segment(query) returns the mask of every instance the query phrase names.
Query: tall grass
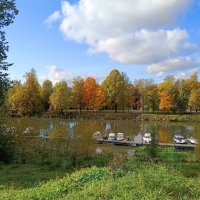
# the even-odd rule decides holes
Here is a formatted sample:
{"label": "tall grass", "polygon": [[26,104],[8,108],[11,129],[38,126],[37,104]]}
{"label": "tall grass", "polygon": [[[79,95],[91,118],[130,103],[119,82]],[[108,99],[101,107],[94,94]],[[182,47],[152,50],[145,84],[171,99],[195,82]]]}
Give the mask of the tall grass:
{"label": "tall grass", "polygon": [[193,179],[185,177],[173,169],[169,169],[161,164],[155,165],[145,164],[147,165],[134,166],[134,171],[128,171],[122,176],[117,177],[114,172],[109,170],[109,168],[100,168],[94,167],[75,172],[71,175],[67,175],[63,178],[57,181],[50,181],[47,183],[33,188],[21,190],[21,191],[12,189],[8,190],[0,190],[0,199],[14,199],[18,200],[33,199],[69,199],[67,200],[74,199],[117,199],[121,200],[128,199],[194,199],[200,199],[200,179],[198,178]]}

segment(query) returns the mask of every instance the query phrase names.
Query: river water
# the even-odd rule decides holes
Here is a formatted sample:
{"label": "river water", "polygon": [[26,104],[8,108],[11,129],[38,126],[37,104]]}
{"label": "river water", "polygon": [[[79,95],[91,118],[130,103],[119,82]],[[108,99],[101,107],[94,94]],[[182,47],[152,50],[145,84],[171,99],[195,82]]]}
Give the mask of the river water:
{"label": "river water", "polygon": [[[173,122],[139,122],[128,120],[114,120],[110,121],[98,120],[98,127],[96,131],[99,131],[106,135],[110,132],[116,132],[114,133],[122,132],[133,141],[137,142],[141,142],[143,136],[145,132],[154,132],[158,137],[160,142],[167,143],[171,143],[175,134],[181,134],[186,137],[192,136],[198,139],[200,138],[200,127],[199,123]],[[66,134],[73,134],[73,129],[79,124],[80,120],[56,119],[32,118],[0,118],[0,125],[4,124],[9,127],[15,127],[24,130],[28,127],[32,127],[40,136],[48,136],[51,131],[56,128],[62,127],[66,127]],[[84,120],[81,121],[84,123]]]}

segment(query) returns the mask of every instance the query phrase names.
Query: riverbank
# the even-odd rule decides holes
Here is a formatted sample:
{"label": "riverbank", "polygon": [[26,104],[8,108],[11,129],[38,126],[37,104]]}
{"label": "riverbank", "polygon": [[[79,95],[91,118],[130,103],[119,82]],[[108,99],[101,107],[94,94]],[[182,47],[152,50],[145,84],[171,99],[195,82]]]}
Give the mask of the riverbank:
{"label": "riverbank", "polygon": [[163,121],[172,122],[200,122],[200,114],[141,114],[137,119],[141,121],[161,121],[165,122]]}
{"label": "riverbank", "polygon": [[[144,113],[141,111],[133,111],[127,112],[119,111],[116,113],[113,111],[104,111],[106,110],[100,111],[82,111],[81,113],[77,111],[73,110],[69,110],[60,114],[55,113],[57,112],[52,111],[48,111],[42,115],[31,116],[33,117],[40,118],[56,118],[77,120],[77,119],[98,120],[122,120],[143,121],[153,121],[182,122],[200,122],[200,113],[196,114],[197,113],[176,114],[168,113],[163,113],[159,112],[155,113]],[[9,113],[1,112],[0,117],[18,117],[14,115]]]}
{"label": "riverbank", "polygon": [[80,112],[72,111],[67,111],[67,112],[60,115],[57,114],[52,111],[47,112],[41,117],[48,118],[59,118],[80,119],[102,120],[123,120],[144,121],[163,121],[182,122],[200,122],[200,113],[196,114],[197,113],[176,114],[168,113],[160,113],[162,112],[154,113],[144,113],[141,111],[131,111],[129,112],[125,111],[121,111],[121,110],[115,113],[114,111],[108,111],[102,110],[104,111],[84,111]]}
{"label": "riverbank", "polygon": [[4,200],[11,199],[21,200],[30,199],[70,199],[83,199],[87,200],[92,199],[148,199],[168,199],[200,199],[200,188],[199,163],[191,160],[194,155],[189,152],[178,152],[171,148],[165,149],[159,149],[156,157],[154,161],[150,161],[146,149],[142,148],[138,151],[136,151],[134,156],[130,156],[119,162],[119,155],[115,158],[110,160],[111,163],[106,167],[99,167],[93,166],[90,168],[86,168],[78,169],[71,173],[68,173],[68,171],[57,169],[45,172],[43,168],[30,164],[20,165],[0,166],[2,173],[0,177],[0,199]]}
{"label": "riverbank", "polygon": [[60,116],[60,115],[49,113],[44,114],[43,117],[48,118],[52,118],[57,117],[75,119],[82,119],[101,120],[124,120],[143,121],[157,121],[186,122],[200,122],[200,114],[193,113],[183,114],[160,113],[154,113],[156,114],[148,113],[143,113],[138,111],[124,112],[120,111],[116,113],[111,111],[103,111],[99,112],[89,111],[82,111],[81,113],[77,112],[67,112],[67,113]]}

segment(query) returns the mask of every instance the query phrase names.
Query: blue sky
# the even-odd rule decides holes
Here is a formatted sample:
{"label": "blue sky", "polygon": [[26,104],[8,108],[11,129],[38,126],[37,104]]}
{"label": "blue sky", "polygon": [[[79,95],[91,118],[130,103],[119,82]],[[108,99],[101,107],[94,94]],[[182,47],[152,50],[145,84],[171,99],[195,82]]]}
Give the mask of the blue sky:
{"label": "blue sky", "polygon": [[88,76],[93,76],[100,82],[108,75],[111,70],[115,68],[126,73],[131,81],[143,78],[153,78],[156,82],[162,80],[165,76],[170,75],[183,78],[200,69],[200,2],[197,0],[171,0],[167,1],[153,0],[108,0],[84,0],[56,1],[44,0],[40,1],[36,0],[16,0],[17,7],[19,10],[19,14],[16,18],[14,23],[6,29],[7,37],[10,47],[8,55],[8,61],[15,63],[9,70],[10,78],[23,80],[23,75],[35,67],[40,83],[47,78],[55,82],[65,79],[70,85],[74,77],[79,76],[86,78]]}

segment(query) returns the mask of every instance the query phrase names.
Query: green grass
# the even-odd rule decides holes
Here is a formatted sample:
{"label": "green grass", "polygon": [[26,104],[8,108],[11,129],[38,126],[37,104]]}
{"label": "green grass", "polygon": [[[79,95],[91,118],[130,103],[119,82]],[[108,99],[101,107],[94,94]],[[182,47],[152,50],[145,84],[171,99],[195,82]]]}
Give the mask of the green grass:
{"label": "green grass", "polygon": [[57,180],[52,180],[47,183],[42,184],[36,187],[20,190],[18,189],[0,190],[0,199],[4,200],[11,199],[19,200],[36,199],[40,200],[45,199],[69,199],[67,200],[76,199],[90,200],[101,199],[117,199],[115,200],[137,199],[200,199],[200,178],[187,178],[172,169],[160,164],[146,164],[144,165],[135,165],[133,170],[119,173],[120,169],[116,171],[112,171],[108,168],[101,168],[93,167],[89,169],[80,170],[70,175],[66,175],[64,178]]}
{"label": "green grass", "polygon": [[50,180],[57,180],[65,176],[66,174],[66,170],[61,169],[57,169],[51,170],[49,168],[36,165],[32,164],[24,164],[20,165],[0,165],[0,189],[10,188],[17,189],[29,188],[37,186],[39,184],[45,183]]}
{"label": "green grass", "polygon": [[[200,199],[200,175],[199,177],[200,164],[191,158],[194,154],[194,152],[176,151],[172,148],[157,148],[158,153],[154,162],[149,162],[148,153],[145,148],[138,148],[136,151],[134,156],[130,156],[123,160],[123,162],[117,165],[120,157],[113,159],[107,155],[103,159],[110,158],[110,167],[99,167],[94,166],[89,168],[79,169],[73,172],[68,173],[62,169],[57,169],[51,170],[47,168],[32,164],[14,165],[0,165],[0,200],[60,200],[64,199],[71,200],[90,200],[113,199],[113,200],[150,199],[162,200],[165,199]],[[95,160],[85,161],[82,166],[91,166],[95,163],[100,166],[102,165],[102,160],[99,158],[95,158]]]}

